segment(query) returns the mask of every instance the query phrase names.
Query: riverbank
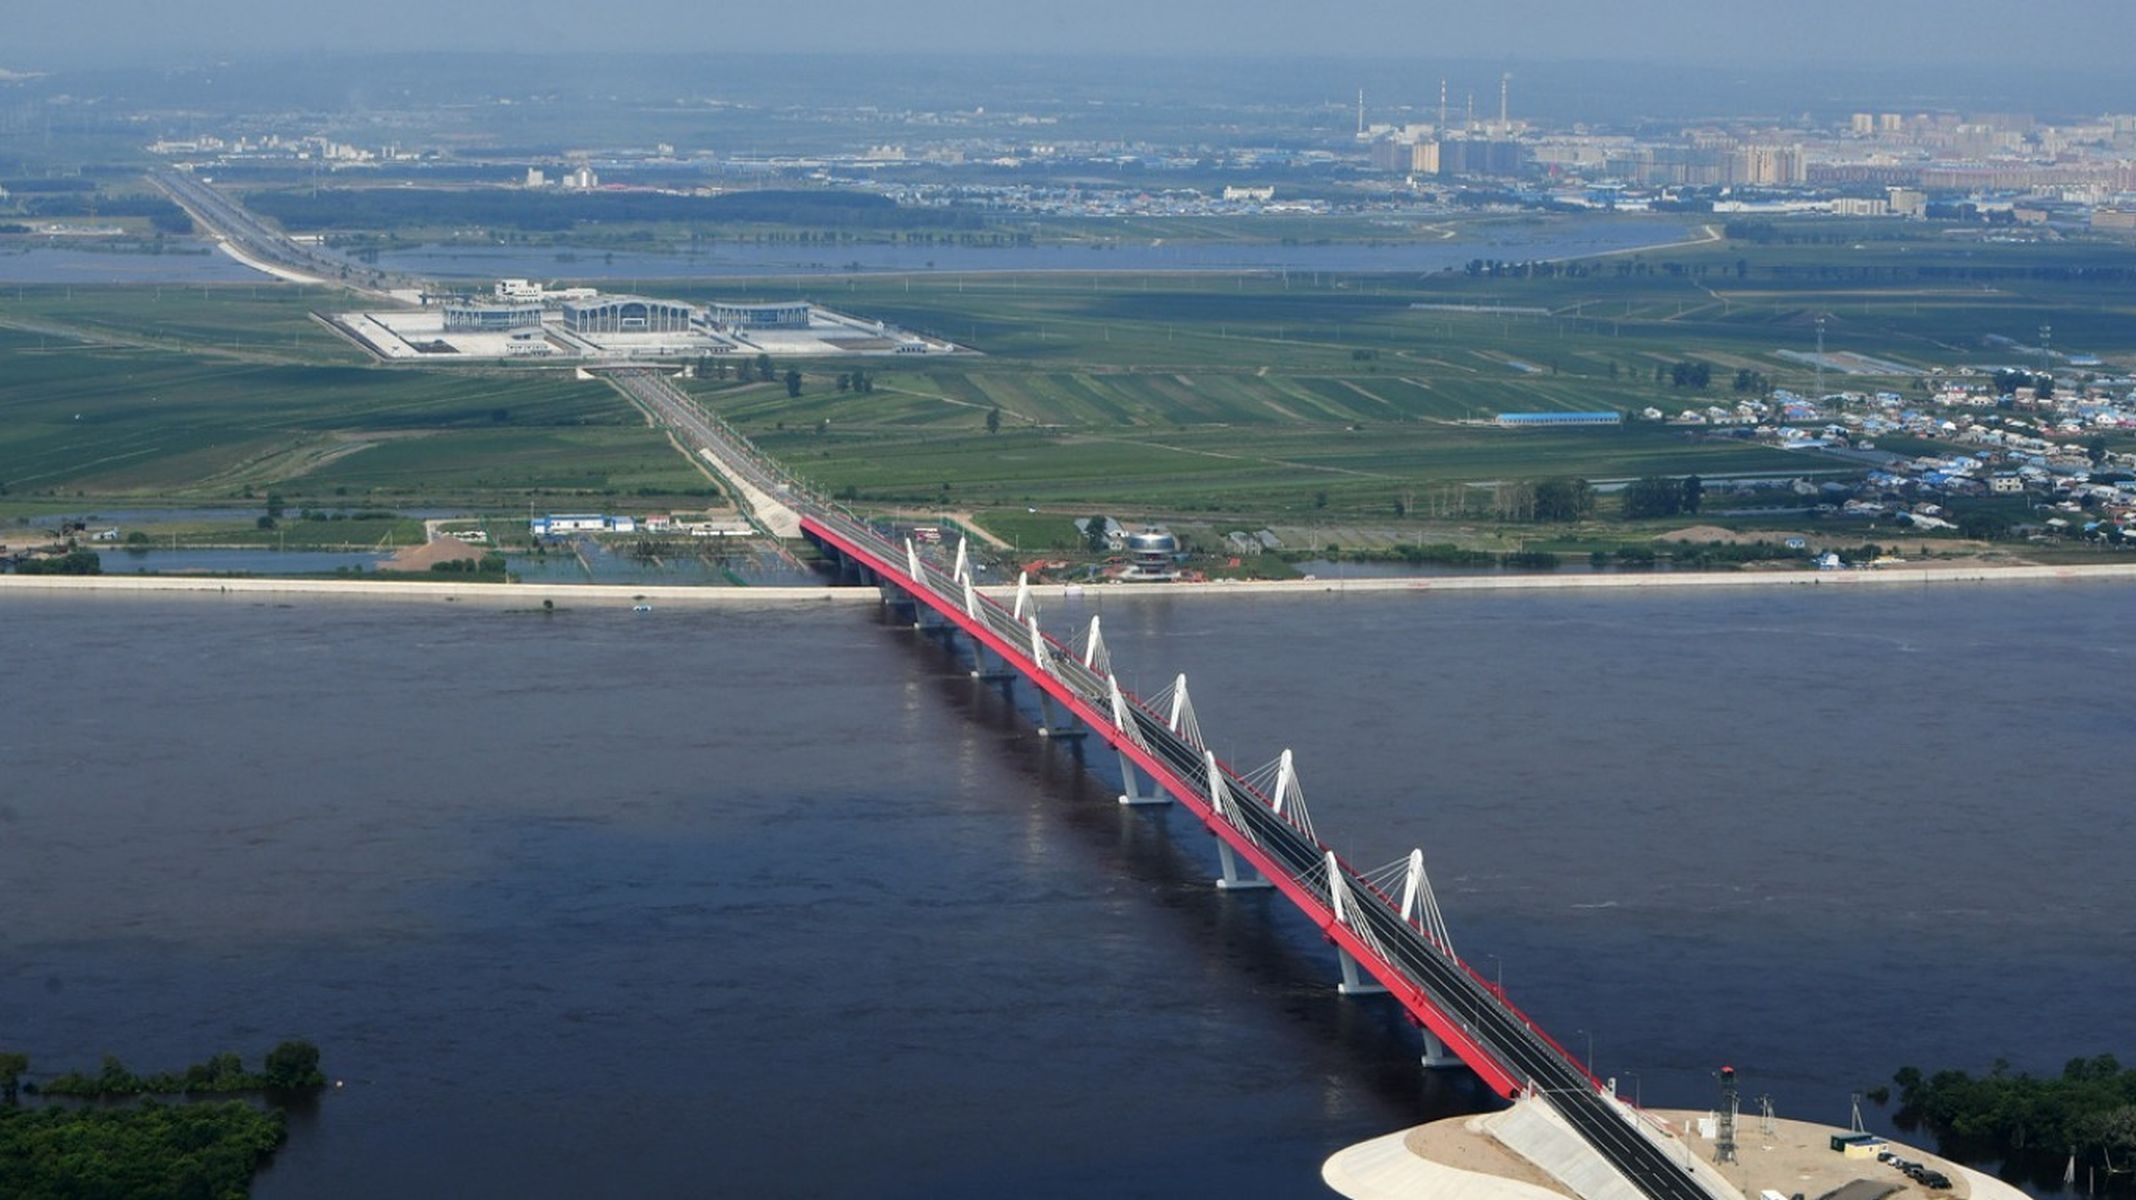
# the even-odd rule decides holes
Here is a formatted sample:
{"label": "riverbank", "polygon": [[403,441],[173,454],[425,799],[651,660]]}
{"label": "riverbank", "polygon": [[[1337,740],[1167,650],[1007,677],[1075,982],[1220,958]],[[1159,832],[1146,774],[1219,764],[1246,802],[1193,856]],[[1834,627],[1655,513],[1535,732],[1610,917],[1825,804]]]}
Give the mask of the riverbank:
{"label": "riverbank", "polygon": [[[1598,1192],[1628,1198],[1638,1195],[1620,1178],[1606,1173],[1587,1179],[1585,1145],[1530,1100],[1493,1113],[1446,1119],[1376,1138],[1338,1152],[1323,1164],[1323,1181],[1350,1200],[1568,1200]],[[1641,1116],[1673,1157],[1681,1155],[1716,1195],[1887,1195],[1893,1200],[2024,1200],[2024,1193],[2004,1182],[1908,1145],[1887,1142],[1901,1157],[1941,1171],[1952,1181],[1949,1190],[1931,1189],[1875,1158],[1851,1159],[1831,1150],[1831,1138],[1851,1130],[1798,1120],[1742,1118],[1747,1152],[1738,1163],[1717,1163],[1713,1138],[1697,1124],[1711,1115],[1703,1112],[1651,1110]]]}
{"label": "riverbank", "polygon": [[[1039,597],[1120,600],[1218,596],[1315,596],[1412,592],[1539,592],[1689,588],[1801,587],[1840,590],[1977,583],[2136,582],[2136,562],[2073,566],[1930,567],[1832,571],[1669,572],[1621,574],[1448,576],[1391,578],[1189,582],[1165,584],[1036,584],[1029,590]],[[710,587],[614,584],[478,584],[420,580],[223,578],[191,576],[26,576],[0,574],[0,597],[12,592],[148,592],[253,595],[330,595],[376,599],[487,603],[509,606],[539,605],[542,600],[711,606],[734,604],[857,602],[877,597],[868,587]],[[1014,586],[994,585],[980,590],[998,597],[1014,595]]]}
{"label": "riverbank", "polygon": [[162,593],[256,597],[329,596],[346,599],[464,603],[520,608],[541,606],[544,601],[606,604],[627,607],[637,604],[698,606],[749,605],[874,601],[877,593],[868,588],[800,587],[714,587],[577,584],[488,584],[418,580],[225,578],[190,576],[38,576],[0,575],[0,599],[15,593],[139,594]]}
{"label": "riverbank", "polygon": [[[1040,596],[1074,596],[1137,597],[1195,595],[1306,595],[1425,592],[1612,590],[1674,588],[1820,587],[1839,589],[1971,583],[2136,581],[2136,562],[2048,567],[2039,565],[1880,568],[1863,570],[1709,571],[1452,576],[1189,582],[1164,584],[1036,585],[1030,590]],[[1013,588],[992,589],[988,592],[1013,592]]]}

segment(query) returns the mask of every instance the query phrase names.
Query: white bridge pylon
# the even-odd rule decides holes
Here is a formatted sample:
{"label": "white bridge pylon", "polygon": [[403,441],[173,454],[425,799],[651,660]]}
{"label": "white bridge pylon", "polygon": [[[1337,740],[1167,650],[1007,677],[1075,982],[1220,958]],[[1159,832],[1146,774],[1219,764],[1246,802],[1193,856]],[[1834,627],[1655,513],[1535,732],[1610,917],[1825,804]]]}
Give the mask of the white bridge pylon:
{"label": "white bridge pylon", "polygon": [[1170,686],[1151,697],[1146,703],[1153,711],[1162,710],[1167,712],[1166,727],[1172,732],[1179,735],[1198,750],[1205,746],[1187,687],[1187,677],[1182,672]]}
{"label": "white bridge pylon", "polygon": [[1293,752],[1285,748],[1277,759],[1242,777],[1244,782],[1267,797],[1271,811],[1313,840],[1318,841],[1306,805],[1304,793],[1296,770]]}
{"label": "white bridge pylon", "polygon": [[1102,635],[1100,615],[1092,614],[1085,640],[1085,649],[1081,660],[1084,667],[1099,674],[1110,675],[1112,671],[1110,656]]}
{"label": "white bridge pylon", "polygon": [[1027,607],[1035,615],[1036,610],[1030,593],[1029,576],[1028,572],[1019,572],[1012,616],[1019,622],[1025,618]]}
{"label": "white bridge pylon", "polygon": [[[1232,826],[1249,840],[1253,840],[1252,834],[1237,815],[1234,806],[1236,802],[1218,764],[1215,753],[1204,749],[1204,766],[1211,808],[1216,818]],[[1250,867],[1242,875],[1229,841],[1219,836],[1217,840],[1222,874],[1216,885],[1222,890],[1253,890],[1272,888],[1271,882],[1252,871]],[[1183,688],[1184,675],[1179,681]]]}
{"label": "white bridge pylon", "polygon": [[[1154,785],[1150,793],[1141,791],[1139,770],[1124,746],[1117,751],[1124,789],[1118,798],[1120,804],[1130,806],[1158,806],[1171,803],[1171,798]],[[1116,677],[1108,670],[1106,676],[1109,710],[1115,729],[1129,741],[1147,752],[1150,748],[1135,719]]]}

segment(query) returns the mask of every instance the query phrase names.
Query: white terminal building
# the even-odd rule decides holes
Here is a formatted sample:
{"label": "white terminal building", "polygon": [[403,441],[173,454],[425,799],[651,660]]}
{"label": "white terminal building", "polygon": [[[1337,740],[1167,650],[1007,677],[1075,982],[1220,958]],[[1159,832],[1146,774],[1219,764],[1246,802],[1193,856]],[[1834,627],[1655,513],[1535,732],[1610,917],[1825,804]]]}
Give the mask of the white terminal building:
{"label": "white terminal building", "polygon": [[736,354],[810,358],[970,353],[954,343],[824,308],[805,300],[712,302],[701,307],[682,301],[630,295],[603,296],[593,288],[556,289],[531,279],[499,280],[489,293],[414,309],[343,313],[333,320],[338,330],[382,359],[443,363],[502,358],[536,358],[599,363],[697,358],[708,355]]}
{"label": "white terminal building", "polygon": [[614,296],[564,302],[561,309],[563,327],[571,333],[583,335],[612,334],[688,334],[692,329],[694,313],[688,304],[629,296]]}

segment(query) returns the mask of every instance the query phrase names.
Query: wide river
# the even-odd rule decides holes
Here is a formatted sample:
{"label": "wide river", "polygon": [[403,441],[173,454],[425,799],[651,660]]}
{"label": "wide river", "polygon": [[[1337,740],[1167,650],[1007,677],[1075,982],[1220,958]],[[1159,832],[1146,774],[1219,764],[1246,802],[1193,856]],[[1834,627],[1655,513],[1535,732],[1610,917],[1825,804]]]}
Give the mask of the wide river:
{"label": "wide river", "polygon": [[[15,595],[2,599],[0,1042],[47,1070],[93,1066],[107,1050],[143,1070],[304,1036],[346,1084],[302,1117],[257,1191],[263,1198],[417,1196],[1316,1197],[1320,1159],[1346,1143],[1481,1103],[1472,1077],[1416,1069],[1414,1035],[1384,999],[1340,999],[1331,951],[1272,894],[1217,894],[1211,840],[1181,812],[1120,809],[1111,764],[1033,737],[1029,717],[937,644],[860,606],[516,613],[448,605]],[[2136,823],[2127,819],[2132,590],[2073,584],[1900,589],[1113,599],[1102,610],[1124,681],[1151,692],[1187,671],[1212,748],[1245,767],[1293,747],[1321,835],[1365,867],[1425,848],[1458,947],[1576,1052],[1653,1104],[1709,1105],[1722,1062],[1786,1116],[1844,1123],[1850,1093],[1906,1065],[2057,1069],[2069,1056],[2136,1052]],[[1066,632],[1094,601],[1054,603],[1046,620]]]}
{"label": "wide river", "polygon": [[[630,283],[637,281],[833,275],[859,272],[946,273],[1078,271],[1238,271],[1423,272],[1457,267],[1477,258],[1511,261],[1584,257],[1682,241],[1696,234],[1682,219],[1636,214],[1583,214],[1456,225],[1461,237],[1426,241],[1261,243],[1174,241],[1123,242],[1099,246],[1050,244],[1015,247],[867,244],[819,246],[722,242],[702,253],[439,244],[380,254],[377,266],[422,277],[489,279],[515,277]],[[265,278],[221,253],[198,253],[207,243],[185,238],[175,244],[190,252],[158,255],[89,249],[52,242],[0,248],[0,284],[258,282]]]}

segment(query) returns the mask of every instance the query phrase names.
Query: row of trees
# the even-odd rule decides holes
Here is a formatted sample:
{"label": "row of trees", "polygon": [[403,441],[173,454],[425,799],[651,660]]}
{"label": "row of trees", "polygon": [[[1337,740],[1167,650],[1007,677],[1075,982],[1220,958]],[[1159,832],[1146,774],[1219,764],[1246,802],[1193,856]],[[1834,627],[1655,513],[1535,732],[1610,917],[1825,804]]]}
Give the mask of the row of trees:
{"label": "row of trees", "polygon": [[16,573],[26,575],[94,575],[102,573],[101,558],[94,550],[74,549],[62,555],[20,559],[15,566]]}
{"label": "row of trees", "polygon": [[2042,1156],[2057,1163],[2074,1149],[2103,1149],[2126,1160],[2136,1154],[2136,1069],[2124,1069],[2112,1054],[2069,1060],[2059,1077],[2045,1078],[2010,1073],[2009,1063],[1998,1061],[1987,1076],[1976,1078],[1963,1071],[1947,1070],[1928,1075],[1909,1065],[1893,1077],[1900,1090],[1900,1120],[1920,1120],[1962,1152]]}
{"label": "row of trees", "polygon": [[[700,355],[692,372],[697,379],[724,380],[731,376],[739,382],[770,382],[782,379],[789,398],[797,398],[802,394],[805,377],[798,369],[789,368],[781,375],[769,354],[760,353],[752,360],[735,360],[713,355]],[[836,375],[836,385],[839,392],[873,392],[874,380],[864,371],[854,370]]]}
{"label": "row of trees", "polygon": [[[1493,493],[1493,510],[1500,519],[1544,523],[1570,523],[1592,517],[1597,507],[1597,494],[1588,479],[1556,477],[1535,481],[1514,481],[1498,484]],[[1628,519],[1660,518],[1699,512],[1703,499],[1703,481],[1694,474],[1680,479],[1664,476],[1645,477],[1628,485],[1623,494],[1623,515]],[[1396,500],[1397,514],[1407,510],[1406,501]]]}
{"label": "row of trees", "polygon": [[[116,1056],[106,1055],[97,1074],[70,1072],[52,1078],[37,1089],[46,1095],[82,1098],[110,1098],[143,1095],[196,1095],[267,1091],[300,1091],[322,1089],[327,1081],[319,1066],[319,1049],[306,1041],[284,1041],[267,1053],[260,1072],[249,1071],[237,1053],[221,1053],[176,1073],[161,1072],[145,1076],[134,1075]],[[0,1056],[0,1094],[13,1098],[20,1074],[27,1070],[28,1060],[22,1055]]]}
{"label": "row of trees", "polygon": [[768,354],[760,353],[752,360],[742,360],[713,355],[699,355],[693,373],[696,378],[723,380],[731,376],[742,383],[752,380],[771,382],[776,376],[775,364]]}
{"label": "row of trees", "polygon": [[1691,475],[1680,480],[1663,476],[1644,477],[1626,486],[1623,498],[1623,515],[1628,519],[1666,518],[1684,514],[1697,514],[1702,503],[1703,483],[1697,475]]}
{"label": "row of trees", "polygon": [[1994,384],[1999,396],[2013,395],[2019,388],[2032,388],[2039,399],[2049,399],[2053,394],[2054,385],[2052,375],[2045,373],[2034,374],[2028,371],[2016,369],[1998,369],[1993,376]]}
{"label": "row of trees", "polygon": [[1655,371],[1655,383],[1667,382],[1672,388],[1690,388],[1704,391],[1711,383],[1711,365],[1704,362],[1693,360],[1685,360],[1664,366],[1657,364]]}

